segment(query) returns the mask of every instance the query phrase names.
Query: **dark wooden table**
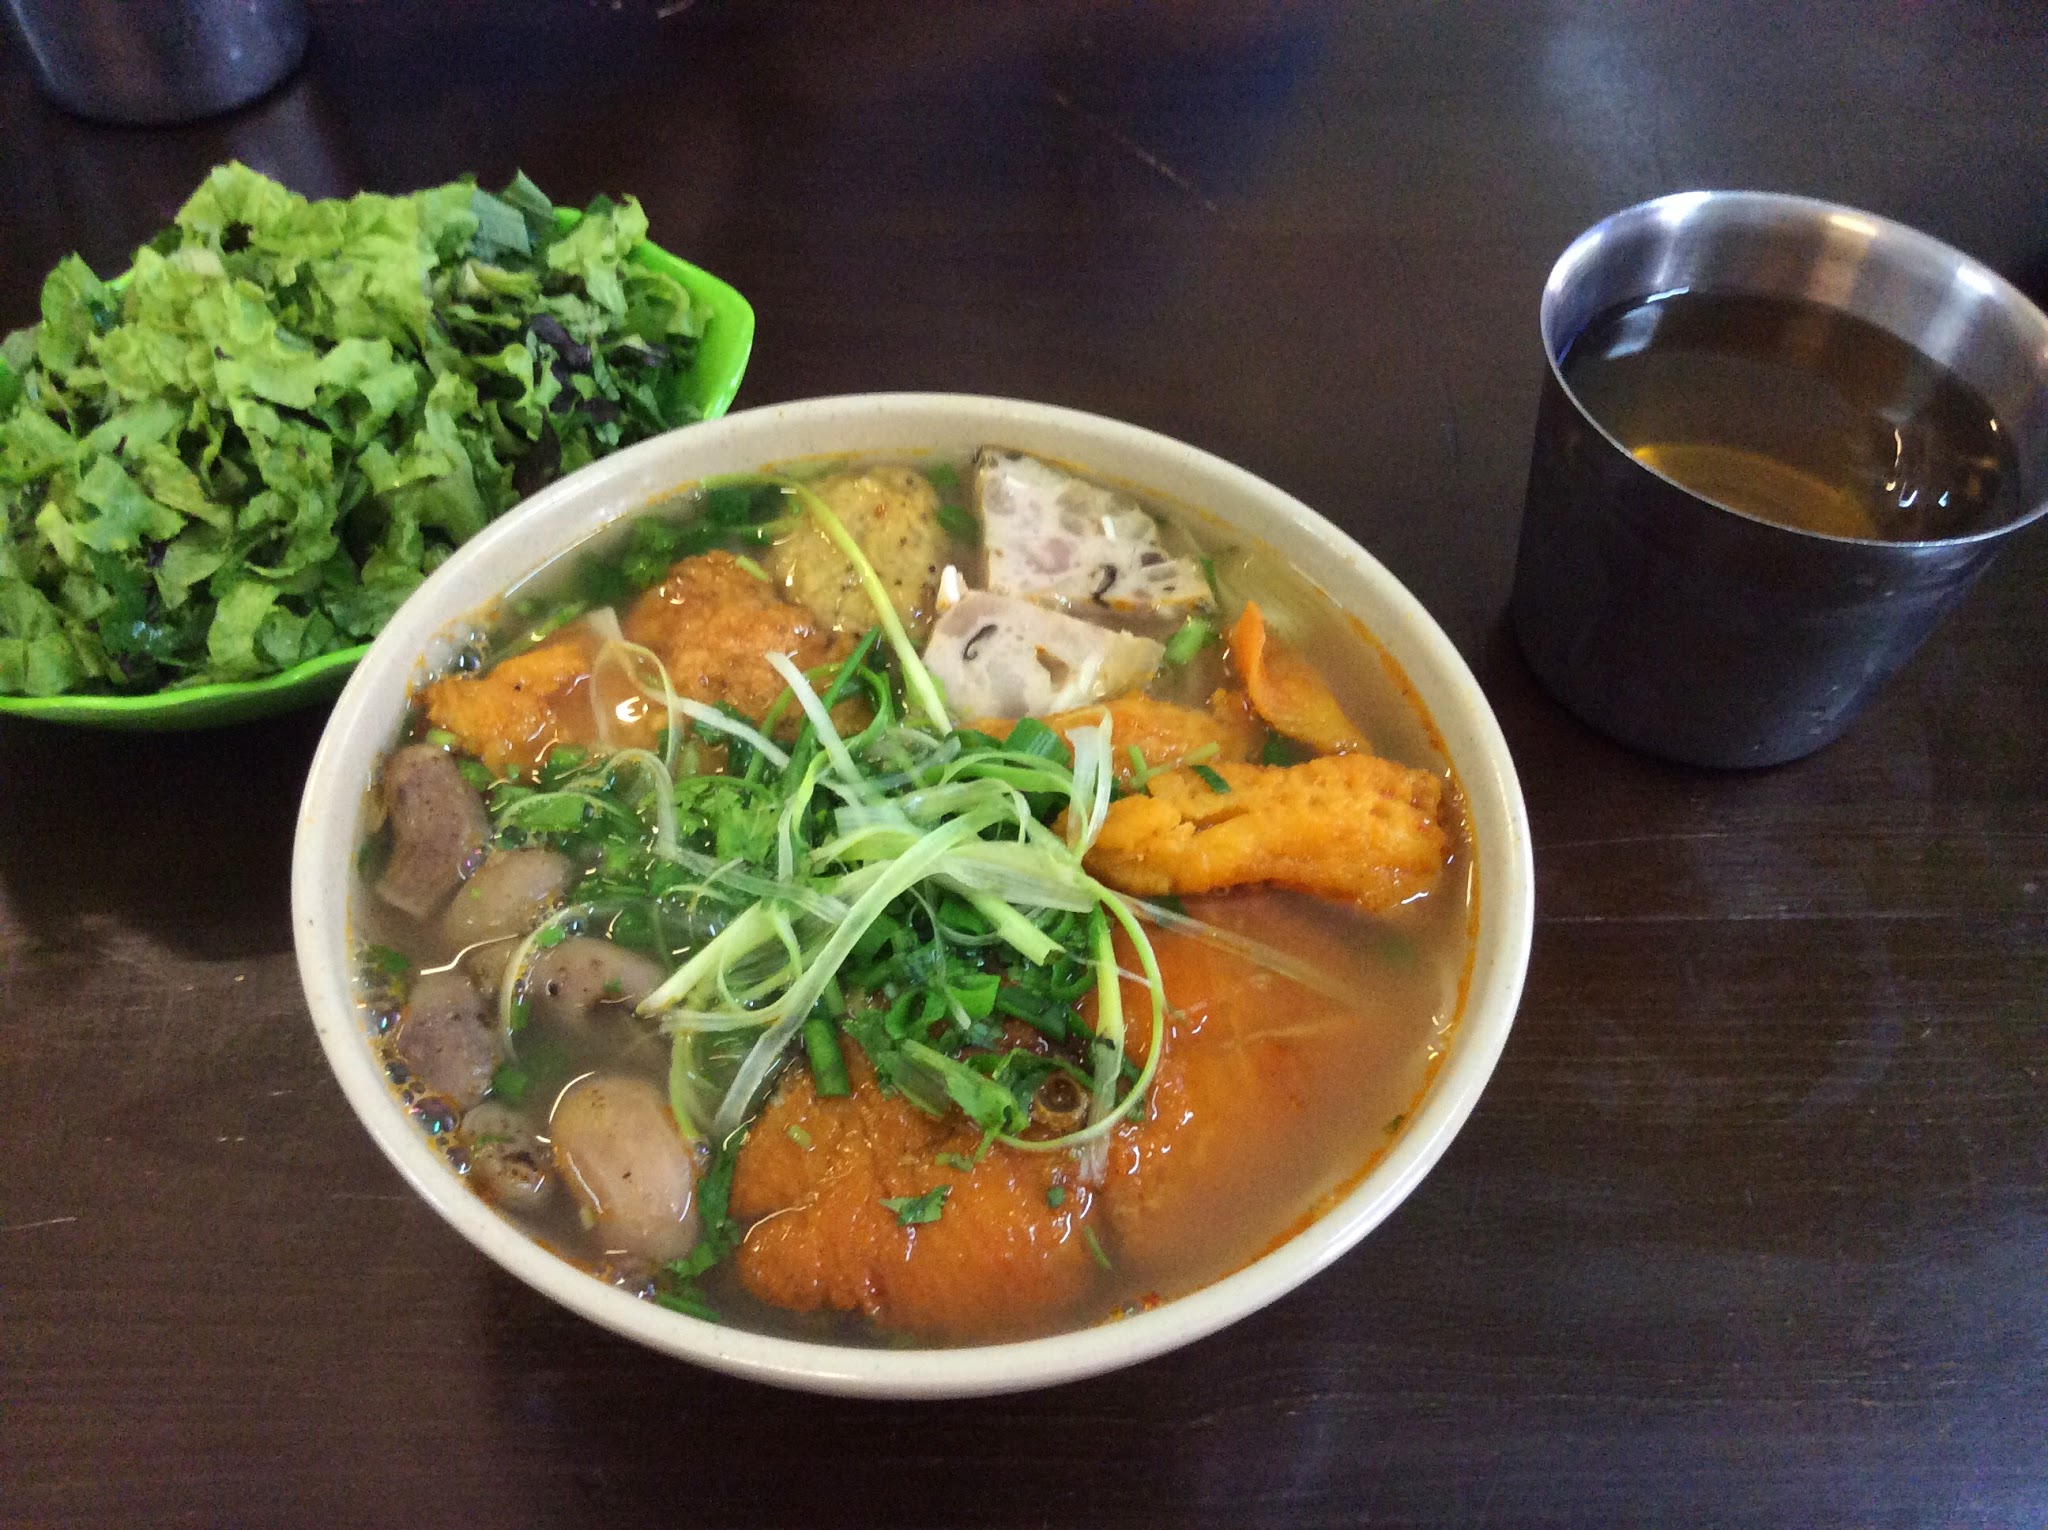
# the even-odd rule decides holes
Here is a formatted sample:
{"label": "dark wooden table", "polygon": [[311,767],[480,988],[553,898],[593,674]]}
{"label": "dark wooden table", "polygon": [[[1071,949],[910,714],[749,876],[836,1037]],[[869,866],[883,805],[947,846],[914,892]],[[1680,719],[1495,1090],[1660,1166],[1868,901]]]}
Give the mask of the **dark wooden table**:
{"label": "dark wooden table", "polygon": [[17,49],[0,61],[0,320],[32,319],[40,275],[67,250],[116,270],[216,160],[235,155],[315,195],[526,171],[565,199],[637,191],[661,241],[736,282],[759,308],[760,339],[741,405],[862,389],[949,388],[1068,402],[1148,424],[1242,462],[1335,517],[1409,584],[1476,666],[1516,752],[1536,834],[1540,925],[1525,1003],[1496,1078],[1450,1155],[1389,1223],[1327,1274],[1225,1334],[1126,1374],[1011,1400],[908,1407],[818,1400],[735,1382],[641,1351],[551,1306],[458,1242],[386,1168],[331,1083],[303,1008],[287,936],[288,831],[321,715],[202,735],[134,738],[0,725],[0,1521],[120,1524],[1724,1524],[2043,1525],[2048,1500],[2048,533],[2022,537],[1874,710],[1818,758],[1755,775],[1693,773],[1630,756],[1575,725],[1535,688],[1502,625],[1538,378],[1535,301],[1547,264],[1582,225],[1637,198],[1696,185],[1795,189],[1900,217],[1977,254],[2041,297],[2048,254],[2048,13],[2025,3],[1153,6],[388,3],[318,6],[310,63],[282,94],[233,118],[172,131],[75,123],[36,98]]}

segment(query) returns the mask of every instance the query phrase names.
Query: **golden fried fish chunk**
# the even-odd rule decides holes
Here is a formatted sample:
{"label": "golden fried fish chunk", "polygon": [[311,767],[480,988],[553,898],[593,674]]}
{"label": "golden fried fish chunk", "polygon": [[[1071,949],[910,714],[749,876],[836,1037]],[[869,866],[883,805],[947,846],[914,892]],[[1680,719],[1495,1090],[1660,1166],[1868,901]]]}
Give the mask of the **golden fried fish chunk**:
{"label": "golden fried fish chunk", "polygon": [[[1113,1132],[1100,1210],[1106,1221],[1105,1242],[1126,1275],[1170,1282],[1219,1258],[1256,1251],[1229,1243],[1270,1217],[1278,1165],[1325,1160],[1332,1113],[1368,1090],[1370,1072],[1387,1064],[1348,1004],[1267,970],[1248,958],[1187,936],[1155,930],[1149,933],[1169,1001],[1164,1050],[1140,1117]],[[1355,936],[1339,921],[1323,922],[1271,906],[1252,929],[1339,982],[1353,969]],[[1127,1018],[1149,1013],[1145,988],[1126,978],[1122,997]],[[1149,1027],[1133,1023],[1127,1042],[1134,1062],[1149,1053]],[[1120,935],[1121,964],[1131,968],[1133,955]]]}
{"label": "golden fried fish chunk", "polygon": [[[844,1098],[819,1098],[807,1071],[796,1071],[762,1113],[739,1152],[729,1205],[736,1220],[752,1224],[734,1258],[741,1281],[758,1299],[793,1311],[856,1311],[898,1331],[956,1339],[1002,1338],[1034,1331],[1079,1303],[1093,1284],[1097,1269],[1080,1233],[1093,1199],[1076,1179],[1070,1154],[1021,1152],[998,1145],[969,1172],[937,1162],[940,1152],[972,1158],[980,1132],[956,1112],[939,1119],[880,1089],[864,1056],[849,1042],[845,1055],[854,1093]],[[882,1200],[922,1195],[941,1185],[949,1188],[938,1220],[905,1227]]]}
{"label": "golden fried fish chunk", "polygon": [[1119,890],[1145,896],[1196,894],[1245,884],[1270,883],[1376,910],[1388,909],[1431,887],[1449,855],[1450,839],[1440,819],[1443,784],[1436,776],[1370,755],[1333,755],[1286,767],[1227,762],[1212,769],[1229,788],[1220,792],[1195,769],[1176,770],[1151,779],[1145,793],[1114,802],[1086,861],[1089,870]]}
{"label": "golden fried fish chunk", "polygon": [[[1214,746],[1204,759],[1241,762],[1255,756],[1263,740],[1264,728],[1250,716],[1241,693],[1218,690],[1207,711],[1163,701],[1133,691],[1108,702],[1055,714],[1041,720],[1063,737],[1070,728],[1099,724],[1106,715],[1111,722],[1113,761],[1119,779],[1127,782],[1135,774],[1128,750],[1135,745],[1150,771],[1177,766],[1190,756]],[[1004,740],[1016,726],[1015,720],[995,719],[974,722],[971,728]]]}
{"label": "golden fried fish chunk", "polygon": [[787,654],[801,670],[841,660],[851,651],[852,639],[833,632],[804,606],[784,597],[771,583],[753,575],[728,551],[712,551],[678,561],[663,580],[638,598],[621,623],[626,639],[649,648],[661,658],[679,695],[710,704],[726,703],[758,723],[786,686],[763,656],[771,652]]}
{"label": "golden fried fish chunk", "polygon": [[[459,747],[496,772],[531,773],[557,743],[587,745],[597,738],[597,722],[591,690],[591,668],[600,640],[580,621],[528,651],[508,657],[481,675],[450,675],[428,686],[423,694],[429,725],[453,735]],[[639,720],[622,728],[620,742],[644,745],[653,739],[656,726],[645,710],[627,705]]]}

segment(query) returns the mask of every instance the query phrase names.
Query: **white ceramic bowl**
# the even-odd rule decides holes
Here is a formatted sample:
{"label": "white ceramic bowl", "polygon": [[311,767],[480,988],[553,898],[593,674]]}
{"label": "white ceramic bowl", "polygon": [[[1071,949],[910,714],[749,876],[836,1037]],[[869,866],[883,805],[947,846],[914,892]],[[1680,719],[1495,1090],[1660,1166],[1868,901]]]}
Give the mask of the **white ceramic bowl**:
{"label": "white ceramic bowl", "polygon": [[[1407,1195],[1439,1158],[1475,1104],[1503,1048],[1520,994],[1532,936],[1533,880],[1525,807],[1503,738],[1471,672],[1421,605],[1371,556],[1299,501],[1219,458],[1128,424],[1045,405],[969,396],[864,394],[750,410],[666,434],[596,463],[545,489],[463,547],[405,603],[361,663],[336,705],[311,769],[296,832],[292,901],[297,953],[308,1003],[326,1053],[347,1098],[380,1148],[435,1210],[476,1247],[534,1288],[625,1337],[735,1375],[822,1392],[913,1398],[988,1394],[1054,1384],[1130,1365],[1205,1336],[1285,1294],[1355,1245]],[[348,924],[363,802],[379,756],[398,734],[410,686],[443,662],[469,620],[550,558],[682,484],[814,454],[970,451],[986,440],[1067,460],[1201,508],[1242,538],[1261,543],[1308,575],[1373,633],[1406,672],[1444,740],[1465,792],[1477,863],[1478,944],[1463,1009],[1431,1085],[1393,1146],[1334,1208],[1281,1247],[1215,1284],[1144,1313],[1054,1337],[982,1347],[904,1351],[831,1346],[747,1333],[674,1313],[616,1290],[540,1248],[467,1189],[391,1090],[352,992]]]}

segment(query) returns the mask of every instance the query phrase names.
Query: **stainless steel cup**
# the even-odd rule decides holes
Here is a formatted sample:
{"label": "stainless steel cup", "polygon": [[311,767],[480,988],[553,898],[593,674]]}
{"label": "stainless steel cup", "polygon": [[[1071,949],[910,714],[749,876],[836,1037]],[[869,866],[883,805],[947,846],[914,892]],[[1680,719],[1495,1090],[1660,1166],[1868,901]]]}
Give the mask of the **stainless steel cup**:
{"label": "stainless steel cup", "polygon": [[95,120],[138,124],[177,122],[228,111],[263,94],[298,67],[308,40],[306,0],[6,0],[7,12],[32,59],[43,91],[70,111]]}
{"label": "stainless steel cup", "polygon": [[[1510,612],[1520,645],[1541,682],[1575,715],[1626,746],[1684,763],[1721,767],[1763,766],[1795,759],[1832,741],[1970,587],[2005,537],[2048,512],[2048,319],[2008,283],[1951,247],[1895,222],[1813,199],[1761,193],[1690,192],[1656,199],[1617,213],[1581,235],[1555,264],[1541,300],[1541,333],[1549,363],[1539,414]],[[1949,369],[1984,396],[2014,440],[2023,509],[2010,520],[1943,541],[1885,542],[1832,537],[1764,521],[1695,495],[1634,458],[1576,399],[1560,371],[1567,350],[1592,319],[1619,304],[1681,290],[1797,298],[1832,306],[1880,327]]]}

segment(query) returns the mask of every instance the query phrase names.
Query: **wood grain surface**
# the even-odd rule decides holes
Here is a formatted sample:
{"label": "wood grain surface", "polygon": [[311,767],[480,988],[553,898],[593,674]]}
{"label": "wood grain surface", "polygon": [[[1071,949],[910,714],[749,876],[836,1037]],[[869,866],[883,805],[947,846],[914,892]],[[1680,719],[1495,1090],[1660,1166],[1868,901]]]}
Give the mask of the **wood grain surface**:
{"label": "wood grain surface", "polygon": [[36,96],[19,46],[0,55],[0,324],[29,322],[42,273],[68,250],[116,270],[216,161],[234,155],[316,195],[527,172],[564,200],[635,191],[660,242],[734,281],[761,316],[744,405],[861,389],[952,388],[1075,404],[1158,428],[1245,464],[1338,520],[1416,592],[1475,666],[1516,753],[1535,829],[1540,924],[1525,1002],[1496,1078],[1442,1165],[1362,1247],[1278,1305],[1191,1349],[1101,1381],[1000,1401],[907,1406],[817,1400],[732,1381],[643,1352],[548,1304],[461,1244],[379,1158],[325,1071],[297,986],[286,911],[289,829],[322,716],[152,739],[0,724],[0,1522],[129,1525],[1088,1525],[1626,1524],[2042,1526],[2048,1496],[2048,531],[2022,536],[1872,711],[1820,756],[1758,775],[1703,774],[1634,758],[1576,725],[1535,688],[1502,624],[1541,365],[1535,303],[1547,265],[1582,226],[1640,197],[1700,185],[1795,190],[1875,209],[1961,245],[2042,297],[2048,260],[2048,12],[2027,3],[1162,5],[378,2],[316,5],[310,61],[281,93],[231,118],[170,130],[80,124]]}

